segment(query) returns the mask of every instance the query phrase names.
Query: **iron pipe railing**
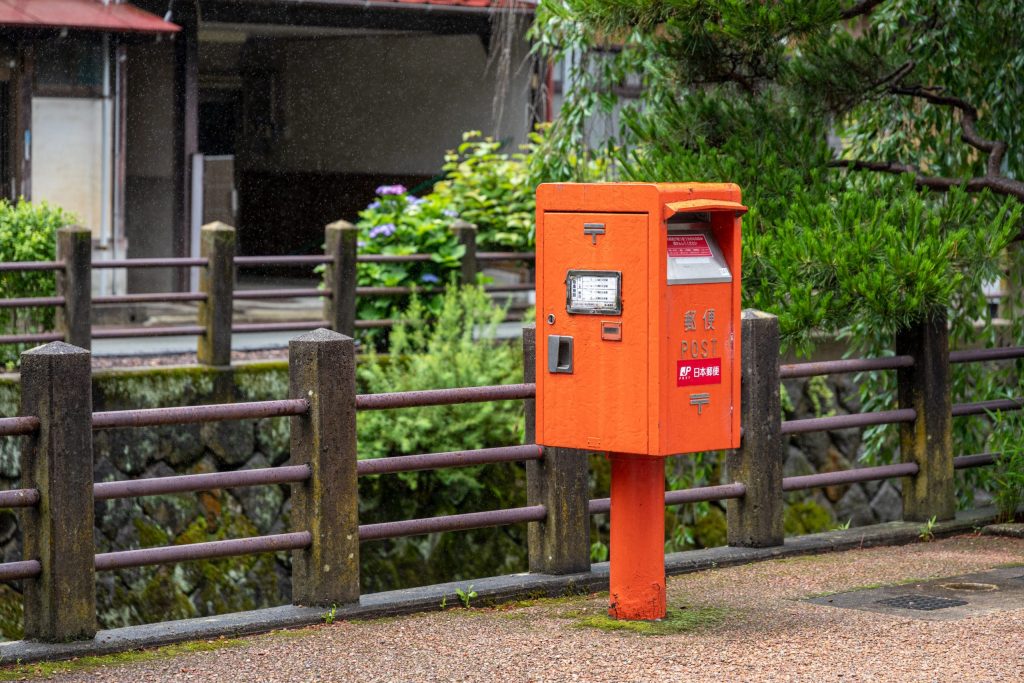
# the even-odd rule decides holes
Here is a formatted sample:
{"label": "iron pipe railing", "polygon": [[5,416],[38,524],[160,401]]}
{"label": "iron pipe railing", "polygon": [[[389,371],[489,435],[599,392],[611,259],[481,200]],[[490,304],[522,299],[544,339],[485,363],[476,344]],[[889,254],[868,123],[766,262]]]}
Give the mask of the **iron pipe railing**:
{"label": "iron pipe railing", "polygon": [[0,299],[0,308],[21,308],[51,306],[63,306],[66,302],[65,297],[59,296],[51,297],[26,297],[18,298]]}
{"label": "iron pipe railing", "polygon": [[477,261],[531,261],[535,260],[536,256],[535,252],[477,252],[476,257]]}
{"label": "iron pipe railing", "polygon": [[822,375],[881,370],[889,370],[914,366],[914,356],[906,355],[879,358],[847,359],[780,365],[779,372],[780,379],[790,379]]}
{"label": "iron pipe railing", "polygon": [[286,266],[291,265],[317,265],[333,263],[333,257],[322,254],[320,255],[291,255],[269,256],[234,256],[234,265]]}
{"label": "iron pipe railing", "polygon": [[15,489],[0,491],[0,508],[10,508],[33,507],[38,504],[40,497],[40,491],[34,489]]}
{"label": "iron pipe railing", "polygon": [[207,300],[207,294],[200,292],[168,292],[164,293],[146,293],[103,296],[96,296],[92,298],[92,304],[118,304],[180,302],[197,302]]}
{"label": "iron pipe railing", "polygon": [[918,475],[919,467],[917,463],[897,463],[893,464],[797,476],[783,478],[782,488],[784,492],[873,481],[892,478]]}
{"label": "iron pipe railing", "polygon": [[11,417],[0,418],[0,436],[10,436],[29,435],[35,433],[40,427],[40,421],[38,417],[34,416],[17,416]]}
{"label": "iron pipe railing", "polygon": [[531,291],[535,289],[535,283],[514,283],[516,284],[492,285],[484,285],[484,291],[489,292],[508,292]]}
{"label": "iron pipe railing", "polygon": [[0,272],[46,271],[64,270],[66,264],[62,261],[15,261],[0,263]]}
{"label": "iron pipe railing", "polygon": [[240,290],[235,290],[232,297],[237,300],[252,300],[294,298],[321,297],[332,297],[332,292],[326,289],[310,288],[288,288],[282,289]]}
{"label": "iron pipe railing", "polygon": [[916,410],[908,408],[893,410],[832,416],[785,421],[781,425],[780,434],[795,434],[820,431],[827,431],[884,424],[906,423],[913,422],[916,418]]}
{"label": "iron pipe railing", "polygon": [[990,465],[995,463],[995,459],[1001,455],[998,453],[984,453],[980,454],[961,456],[954,458],[954,469],[964,469]]}
{"label": "iron pipe railing", "polygon": [[41,573],[41,563],[37,560],[24,560],[4,563],[0,564],[0,581],[11,581],[38,577]]}
{"label": "iron pipe railing", "polygon": [[999,399],[969,403],[954,404],[952,408],[952,413],[953,417],[967,416],[972,415],[985,414],[989,412],[1018,410],[1024,407],[1024,399]]}
{"label": "iron pipe railing", "polygon": [[[665,506],[741,498],[746,494],[746,486],[742,483],[737,482],[729,484],[708,486],[677,490],[666,491],[664,502]],[[588,500],[588,511],[589,515],[606,514],[610,512],[610,498],[601,498]]]}
{"label": "iron pipe railing", "polygon": [[973,349],[954,351],[950,351],[949,358],[950,363],[958,363],[1012,359],[1020,358],[1024,357],[1024,346],[1013,346],[1009,347],[1002,347],[979,349]]}
{"label": "iron pipe railing", "polygon": [[313,538],[309,532],[294,532],[264,536],[196,543],[181,545],[111,552],[95,555],[95,567],[97,571],[105,571],[179,562],[222,558],[243,555],[294,550],[305,548],[311,544]]}
{"label": "iron pipe railing", "polygon": [[363,476],[470,466],[476,465],[537,460],[543,458],[543,450],[541,446],[533,444],[458,451],[400,456],[363,460],[357,461],[357,475]]}
{"label": "iron pipe railing", "polygon": [[522,384],[495,385],[401,392],[356,395],[356,410],[375,410],[414,407],[433,406],[507,400],[531,399],[535,397],[535,384],[531,383]]}
{"label": "iron pipe railing", "polygon": [[365,329],[391,327],[394,326],[398,321],[391,319],[378,319],[376,320],[355,320],[354,325],[355,329]]}
{"label": "iron pipe railing", "polygon": [[414,293],[421,294],[436,294],[443,293],[445,289],[438,287],[419,287],[397,286],[363,286],[355,288],[357,296],[377,296],[400,295],[410,295]]}
{"label": "iron pipe railing", "polygon": [[219,489],[278,484],[298,483],[310,479],[311,473],[309,465],[288,466],[184,475],[119,481],[100,482],[94,483],[94,500],[107,500],[214,490]]}
{"label": "iron pipe railing", "polygon": [[28,333],[9,335],[0,335],[0,344],[14,344],[59,341],[64,340],[64,334],[56,332],[44,332],[40,333]]}
{"label": "iron pipe railing", "polygon": [[433,261],[433,256],[429,254],[366,254],[355,257],[358,263],[395,263],[418,262],[428,262]]}
{"label": "iron pipe railing", "polygon": [[309,405],[305,399],[283,399],[280,400],[144,409],[99,412],[93,413],[92,426],[94,430],[102,429],[167,425],[248,419],[260,419],[274,417],[301,415],[308,411]]}
{"label": "iron pipe railing", "polygon": [[359,526],[359,541],[370,541],[433,533],[456,531],[507,525],[527,522],[540,521],[546,518],[546,508],[542,505],[435,517],[431,518],[369,524]]}
{"label": "iron pipe railing", "polygon": [[267,323],[243,323],[232,325],[232,332],[243,333],[281,331],[302,331],[320,328],[330,328],[330,323],[325,320],[316,320],[314,321],[291,321]]}
{"label": "iron pipe railing", "polygon": [[196,258],[190,257],[170,257],[166,258],[146,258],[116,259],[96,261],[91,262],[91,269],[128,268],[161,268],[204,267],[208,265],[208,259],[201,257]]}
{"label": "iron pipe railing", "polygon": [[134,338],[176,336],[195,336],[204,334],[205,328],[198,325],[175,325],[177,326],[154,327],[93,329],[92,338],[96,339],[117,338]]}

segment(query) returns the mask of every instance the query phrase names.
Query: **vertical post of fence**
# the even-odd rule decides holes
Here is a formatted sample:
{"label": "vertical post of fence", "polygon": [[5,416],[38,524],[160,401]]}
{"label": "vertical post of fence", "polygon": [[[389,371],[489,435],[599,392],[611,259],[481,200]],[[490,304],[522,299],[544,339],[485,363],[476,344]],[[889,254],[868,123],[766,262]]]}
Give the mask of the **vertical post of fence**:
{"label": "vertical post of fence", "polygon": [[78,226],[70,226],[57,230],[56,258],[64,262],[64,268],[56,272],[56,287],[57,295],[63,297],[65,301],[64,305],[56,309],[55,322],[56,330],[63,333],[65,342],[87,350],[91,348],[91,262],[92,232],[86,228]]}
{"label": "vertical post of fence", "polygon": [[777,316],[749,309],[742,312],[741,326],[741,415],[742,439],[740,448],[727,454],[727,469],[732,480],[745,484],[746,492],[742,498],[727,500],[727,537],[729,546],[766,547],[781,545],[784,541],[782,477],[783,467],[783,441],[780,433],[781,421],[779,362],[780,346],[779,325]]}
{"label": "vertical post of fence", "polygon": [[913,408],[916,412],[915,422],[900,424],[901,458],[903,462],[915,462],[919,468],[917,476],[904,478],[902,488],[904,520],[922,522],[934,517],[938,520],[953,519],[956,508],[952,439],[952,411],[947,320],[944,313],[896,333],[896,354],[914,356],[914,366],[897,370],[899,408]]}
{"label": "vertical post of fence", "polygon": [[325,228],[325,255],[333,260],[324,267],[324,287],[326,296],[323,301],[324,317],[329,323],[334,331],[350,336],[354,336],[354,325],[356,316],[357,254],[357,242],[358,228],[343,219],[329,224]]}
{"label": "vertical post of fence", "polygon": [[40,422],[39,431],[28,439],[21,457],[22,487],[40,490],[39,506],[25,509],[22,526],[24,558],[40,560],[41,573],[38,578],[24,582],[24,632],[26,638],[50,641],[62,641],[92,638],[96,631],[96,617],[92,432],[91,361],[87,350],[61,342],[53,342],[23,353],[21,357],[21,414],[37,416]]}
{"label": "vertical post of fence", "polygon": [[236,233],[233,227],[218,221],[201,226],[200,255],[207,260],[207,266],[200,271],[199,282],[200,290],[207,296],[200,304],[198,313],[199,323],[205,330],[198,340],[197,359],[199,363],[214,366],[229,366],[231,361],[234,273],[234,258],[236,246]]}
{"label": "vertical post of fence", "polygon": [[311,479],[292,486],[291,523],[294,531],[312,533],[312,542],[308,548],[294,551],[292,565],[292,593],[295,604],[312,605],[339,605],[359,601],[359,573],[358,496],[356,457],[355,347],[353,338],[322,328],[293,338],[289,344],[290,397],[307,399],[310,407],[305,414],[291,418],[291,464],[310,466]]}
{"label": "vertical post of fence", "polygon": [[[588,464],[586,451],[560,448],[545,448],[543,459],[528,461],[526,465],[528,505],[545,505],[547,512],[545,520],[528,524],[528,565],[531,572],[554,574],[565,574],[588,571],[590,567],[588,492]],[[524,377],[526,383],[534,383],[536,378],[536,350],[535,325],[528,325],[523,330]],[[526,443],[535,443],[535,402],[528,399],[525,403]]]}
{"label": "vertical post of fence", "polygon": [[450,227],[456,235],[459,244],[466,248],[461,260],[461,284],[475,284],[477,280],[478,267],[476,242],[477,234],[477,226],[461,219],[457,219]]}

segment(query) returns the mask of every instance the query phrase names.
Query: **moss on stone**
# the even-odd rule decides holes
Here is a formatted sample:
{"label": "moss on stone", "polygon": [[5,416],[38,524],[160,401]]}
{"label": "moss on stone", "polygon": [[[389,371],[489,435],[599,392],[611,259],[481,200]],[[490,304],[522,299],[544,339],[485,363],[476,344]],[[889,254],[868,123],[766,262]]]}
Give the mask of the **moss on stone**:
{"label": "moss on stone", "polygon": [[794,536],[812,533],[817,533],[829,530],[833,527],[834,521],[831,515],[822,506],[811,500],[806,500],[786,506],[784,517],[784,530],[786,536]]}
{"label": "moss on stone", "polygon": [[671,635],[709,628],[723,622],[729,613],[726,609],[710,607],[668,608],[665,618],[655,621],[633,621],[617,620],[605,614],[601,614],[583,617],[574,624],[578,628],[592,628],[605,631],[622,631],[651,636]]}
{"label": "moss on stone", "polygon": [[725,513],[719,507],[711,505],[708,510],[707,514],[698,517],[694,524],[694,537],[699,547],[711,548],[727,545],[727,522]]}
{"label": "moss on stone", "polygon": [[24,602],[22,594],[7,584],[0,584],[0,634],[4,639],[15,640],[23,637]]}

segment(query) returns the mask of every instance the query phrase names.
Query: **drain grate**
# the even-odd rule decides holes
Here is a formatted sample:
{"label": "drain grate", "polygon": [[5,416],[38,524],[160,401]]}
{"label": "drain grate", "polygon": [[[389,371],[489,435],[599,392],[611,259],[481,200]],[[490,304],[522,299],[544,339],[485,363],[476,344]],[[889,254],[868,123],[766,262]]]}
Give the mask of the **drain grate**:
{"label": "drain grate", "polygon": [[926,595],[904,595],[876,601],[876,604],[898,608],[923,611],[931,611],[966,605],[969,603],[964,600],[930,596]]}

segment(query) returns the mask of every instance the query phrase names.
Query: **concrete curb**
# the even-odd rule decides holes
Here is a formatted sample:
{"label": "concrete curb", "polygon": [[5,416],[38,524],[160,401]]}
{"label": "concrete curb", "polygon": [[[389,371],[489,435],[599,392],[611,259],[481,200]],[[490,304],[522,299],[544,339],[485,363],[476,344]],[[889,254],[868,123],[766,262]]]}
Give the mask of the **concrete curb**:
{"label": "concrete curb", "polygon": [[[101,655],[167,645],[184,641],[252,635],[279,629],[296,628],[322,623],[328,610],[322,607],[283,606],[232,614],[119,628],[99,632],[93,640],[63,643],[46,643],[22,640],[0,643],[0,665]],[[596,563],[590,571],[570,575],[516,574],[363,595],[358,603],[336,607],[333,619],[338,620],[364,619],[440,610],[442,602],[453,608],[460,604],[455,591],[472,585],[478,596],[474,601],[478,605],[490,605],[514,600],[588,593],[608,589],[608,563]],[[921,523],[892,522],[866,527],[807,535],[786,540],[784,545],[767,548],[745,548],[723,547],[668,554],[666,558],[666,572],[673,575],[781,558],[870,547],[907,544],[920,541]],[[956,519],[935,524],[931,531],[938,537],[974,531],[991,522],[996,516],[993,508],[957,513]]]}

